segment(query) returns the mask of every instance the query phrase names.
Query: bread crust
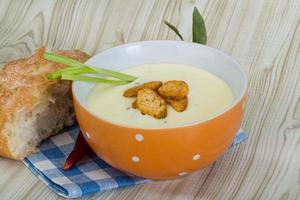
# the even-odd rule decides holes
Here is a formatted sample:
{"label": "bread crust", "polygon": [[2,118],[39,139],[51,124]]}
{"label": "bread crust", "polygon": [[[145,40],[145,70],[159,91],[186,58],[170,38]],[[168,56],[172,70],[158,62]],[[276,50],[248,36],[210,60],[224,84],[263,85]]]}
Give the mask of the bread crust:
{"label": "bread crust", "polygon": [[[43,57],[45,49],[43,48],[37,49],[35,54],[30,57],[16,60],[5,64],[0,74],[0,151],[0,155],[6,157],[19,160],[20,159],[24,159],[13,153],[9,140],[9,136],[6,130],[6,126],[13,121],[15,114],[22,109],[32,110],[46,95],[51,88],[59,86],[62,81],[56,80],[47,80],[47,74],[61,68],[66,67],[59,64],[47,61]],[[89,57],[87,54],[78,50],[64,51],[61,50],[56,53],[75,59],[81,62],[86,61]]]}

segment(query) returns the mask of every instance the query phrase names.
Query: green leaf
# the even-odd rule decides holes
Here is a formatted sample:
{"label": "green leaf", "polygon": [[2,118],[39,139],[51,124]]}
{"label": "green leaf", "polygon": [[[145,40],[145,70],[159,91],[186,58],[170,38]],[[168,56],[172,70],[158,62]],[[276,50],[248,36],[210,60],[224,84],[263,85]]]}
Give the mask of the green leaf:
{"label": "green leaf", "polygon": [[206,30],[205,23],[199,11],[196,7],[194,7],[193,14],[193,23],[192,27],[193,35],[193,42],[203,44],[205,45],[207,41],[207,35]]}
{"label": "green leaf", "polygon": [[164,22],[170,29],[174,31],[179,38],[183,41],[184,40],[181,34],[180,34],[178,29],[173,25],[168,22],[169,21],[164,20]]}

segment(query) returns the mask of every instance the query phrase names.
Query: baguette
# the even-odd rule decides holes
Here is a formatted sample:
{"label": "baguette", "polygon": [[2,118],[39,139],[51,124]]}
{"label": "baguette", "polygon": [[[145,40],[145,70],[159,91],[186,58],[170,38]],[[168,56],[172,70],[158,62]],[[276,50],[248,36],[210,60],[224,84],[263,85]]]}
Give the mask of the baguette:
{"label": "baguette", "polygon": [[[21,59],[7,63],[0,73],[0,155],[12,159],[21,160],[25,157],[36,151],[38,146],[42,140],[46,139],[52,135],[56,134],[65,127],[73,125],[75,120],[71,91],[71,81],[47,80],[47,74],[56,70],[65,67],[60,64],[47,61],[43,57],[45,48],[39,48],[34,55],[28,58]],[[71,50],[69,51],[57,51],[56,53],[72,58],[81,62],[86,61],[89,57],[87,54],[78,50]]]}

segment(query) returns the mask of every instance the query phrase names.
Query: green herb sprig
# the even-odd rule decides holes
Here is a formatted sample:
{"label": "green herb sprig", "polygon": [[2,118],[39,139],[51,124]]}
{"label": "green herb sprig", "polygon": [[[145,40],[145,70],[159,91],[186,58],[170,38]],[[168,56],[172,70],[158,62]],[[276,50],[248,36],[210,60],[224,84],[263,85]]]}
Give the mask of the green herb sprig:
{"label": "green herb sprig", "polygon": [[[89,66],[80,62],[64,56],[55,54],[50,52],[44,52],[44,58],[49,61],[55,62],[66,66],[68,67],[53,72],[47,75],[49,80],[59,79],[64,80],[75,80],[89,82],[105,83],[115,85],[119,85],[126,84],[133,81],[137,79],[137,77],[122,73],[106,69],[101,68],[97,68]],[[109,77],[113,77],[114,79],[107,79],[102,76]],[[102,77],[94,77],[100,74]],[[92,76],[86,76],[88,75],[94,75]]]}
{"label": "green herb sprig", "polygon": [[[194,43],[198,43],[206,45],[207,41],[207,35],[206,30],[205,23],[197,7],[194,7],[192,21],[192,28],[193,36],[192,40]],[[178,29],[177,29],[175,25],[173,25],[167,21],[165,19],[164,22],[172,31],[174,31],[177,36],[182,40],[184,40]]]}

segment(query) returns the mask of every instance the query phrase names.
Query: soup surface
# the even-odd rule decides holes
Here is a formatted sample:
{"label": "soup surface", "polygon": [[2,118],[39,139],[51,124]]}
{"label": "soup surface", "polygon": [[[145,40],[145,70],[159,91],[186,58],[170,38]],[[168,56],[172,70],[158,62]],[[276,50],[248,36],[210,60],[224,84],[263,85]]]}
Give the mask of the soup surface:
{"label": "soup surface", "polygon": [[[226,82],[210,72],[191,66],[179,64],[143,64],[123,70],[122,72],[139,77],[136,81],[126,85],[114,86],[103,84],[99,84],[94,87],[88,96],[86,104],[89,111],[99,117],[108,121],[126,126],[145,128],[163,128],[176,127],[206,120],[222,112],[232,104],[234,100],[234,95],[232,90]],[[123,97],[123,92],[129,88],[150,81],[156,81],[158,80],[164,82],[170,80],[183,80],[189,85],[188,104],[187,109],[183,112],[176,112],[173,108],[168,105],[168,114],[166,118],[162,119],[157,119],[147,115],[142,115],[138,109],[133,109],[131,105],[135,98],[127,98]]]}

